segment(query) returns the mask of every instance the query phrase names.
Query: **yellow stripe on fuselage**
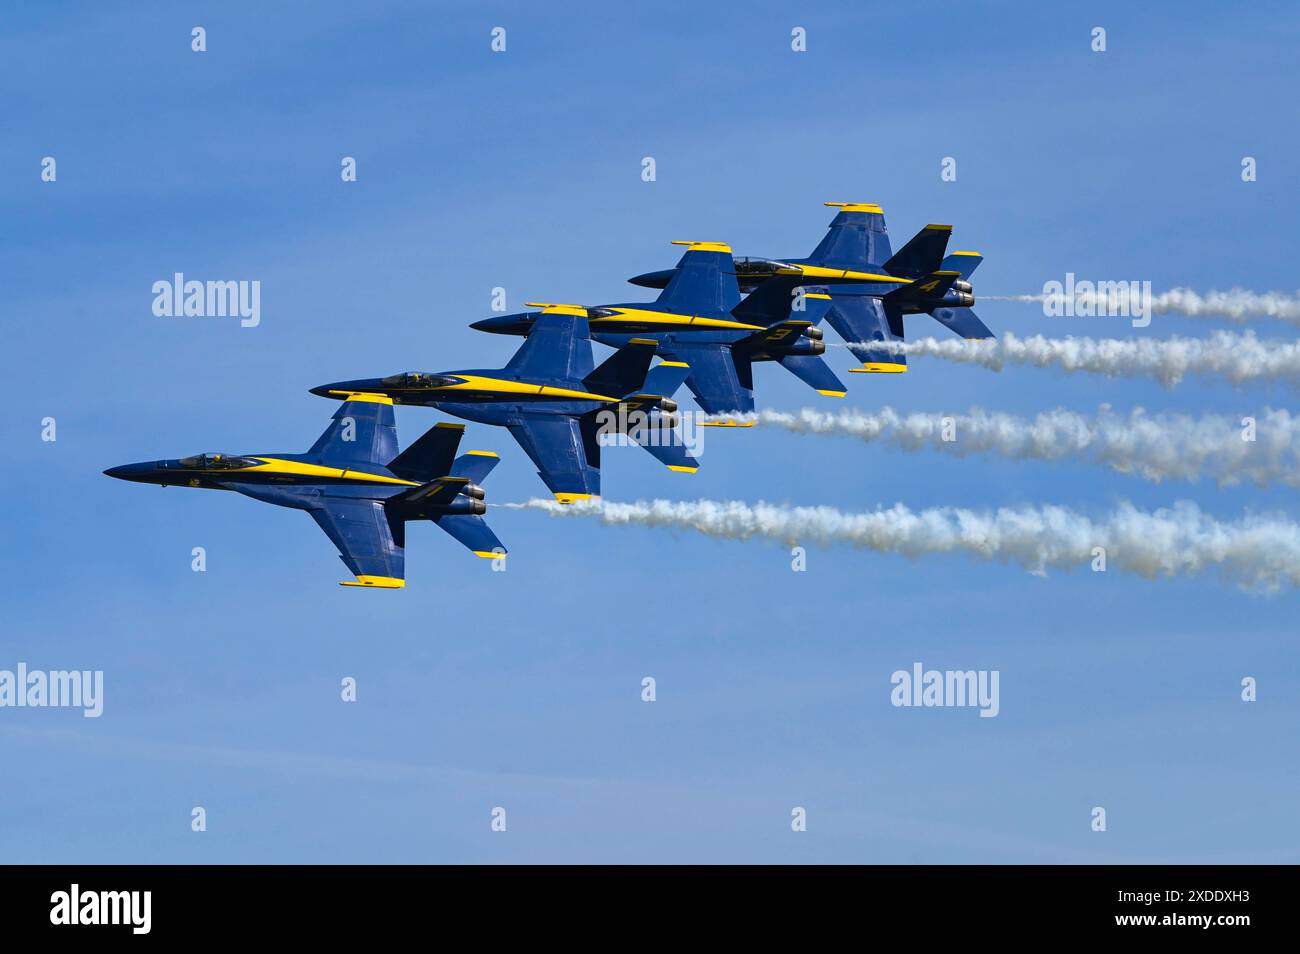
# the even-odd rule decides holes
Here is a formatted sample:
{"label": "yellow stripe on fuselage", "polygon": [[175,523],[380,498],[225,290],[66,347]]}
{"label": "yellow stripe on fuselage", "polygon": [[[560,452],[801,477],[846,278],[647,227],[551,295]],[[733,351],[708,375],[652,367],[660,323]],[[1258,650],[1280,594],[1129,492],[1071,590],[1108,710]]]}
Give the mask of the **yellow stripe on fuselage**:
{"label": "yellow stripe on fuselage", "polygon": [[884,274],[872,273],[810,265],[790,265],[777,269],[777,274],[788,275],[799,275],[809,278],[840,278],[869,283],[910,284],[913,280]]}
{"label": "yellow stripe on fuselage", "polygon": [[368,473],[349,469],[343,469],[272,458],[254,458],[264,463],[253,467],[233,469],[220,472],[231,474],[262,473],[354,481],[361,483],[374,483],[407,486],[420,486],[417,482],[409,481],[394,477]]}
{"label": "yellow stripe on fuselage", "polygon": [[763,326],[728,320],[628,308],[608,309],[618,313],[614,316],[590,319],[589,323],[595,330],[607,330],[613,325],[625,323],[659,325],[698,330],[722,329],[739,330],[763,330]]}
{"label": "yellow stripe on fuselage", "polygon": [[481,376],[456,374],[452,376],[463,379],[461,383],[422,389],[415,389],[417,393],[467,391],[479,391],[484,393],[526,397],[540,397],[609,402],[617,402],[619,398],[577,390]]}

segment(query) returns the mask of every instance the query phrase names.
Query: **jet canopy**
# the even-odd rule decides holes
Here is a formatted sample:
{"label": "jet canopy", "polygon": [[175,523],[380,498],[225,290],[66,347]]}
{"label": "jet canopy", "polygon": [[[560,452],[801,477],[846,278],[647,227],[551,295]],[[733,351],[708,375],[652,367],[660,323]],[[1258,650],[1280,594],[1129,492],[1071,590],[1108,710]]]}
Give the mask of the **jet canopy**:
{"label": "jet canopy", "polygon": [[447,386],[457,383],[457,379],[447,375],[434,374],[426,372],[406,372],[382,378],[381,382],[383,386],[397,388],[433,388]]}
{"label": "jet canopy", "polygon": [[215,453],[206,453],[179,459],[177,463],[181,467],[187,469],[215,471],[237,469],[255,466],[261,463],[258,459]]}

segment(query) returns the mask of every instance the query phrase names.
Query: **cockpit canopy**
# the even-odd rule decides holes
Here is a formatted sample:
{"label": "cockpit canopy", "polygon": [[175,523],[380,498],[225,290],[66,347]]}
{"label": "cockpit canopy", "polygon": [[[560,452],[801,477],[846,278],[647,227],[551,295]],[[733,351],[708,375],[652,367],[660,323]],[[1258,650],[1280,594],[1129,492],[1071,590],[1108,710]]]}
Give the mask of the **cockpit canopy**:
{"label": "cockpit canopy", "polygon": [[256,466],[262,462],[253,458],[211,453],[205,453],[184,458],[178,460],[178,465],[186,469],[216,471],[216,470],[230,470]]}
{"label": "cockpit canopy", "polygon": [[385,387],[418,389],[442,387],[458,383],[458,379],[447,375],[434,374],[426,372],[408,372],[384,377],[381,382]]}
{"label": "cockpit canopy", "polygon": [[735,271],[739,279],[765,279],[776,275],[778,270],[783,267],[783,263],[773,260],[751,257],[739,257],[734,259]]}

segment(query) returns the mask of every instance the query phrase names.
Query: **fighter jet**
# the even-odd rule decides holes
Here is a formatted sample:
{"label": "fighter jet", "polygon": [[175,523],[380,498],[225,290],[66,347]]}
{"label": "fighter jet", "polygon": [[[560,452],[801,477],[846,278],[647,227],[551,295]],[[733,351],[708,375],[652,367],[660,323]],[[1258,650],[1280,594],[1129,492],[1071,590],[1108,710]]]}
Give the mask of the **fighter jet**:
{"label": "fighter jet", "polygon": [[[685,382],[702,408],[709,413],[724,414],[754,410],[752,364],[765,361],[777,362],[824,396],[844,397],[844,386],[819,356],[825,351],[821,330],[815,326],[821,315],[809,319],[793,309],[803,307],[805,298],[830,300],[823,289],[810,290],[802,297],[794,292],[809,279],[794,268],[768,280],[742,301],[731,248],[719,242],[673,242],[688,247],[676,268],[665,273],[664,291],[655,302],[611,304],[585,308],[593,339],[619,349],[640,338],[654,339],[662,356],[691,365]],[[507,334],[526,334],[537,317],[536,311],[486,318],[470,325],[477,330]],[[857,281],[853,278],[821,276],[817,282]]]}
{"label": "fighter jet", "polygon": [[[944,257],[952,225],[928,225],[896,252],[892,253],[881,206],[869,203],[826,202],[838,210],[825,237],[807,258],[776,258],[744,257],[734,260],[741,290],[755,289],[791,274],[802,274],[809,283],[855,276],[858,282],[835,284],[826,290],[830,297],[810,301],[807,317],[814,320],[823,309],[826,319],[864,365],[850,371],[894,373],[907,371],[906,356],[863,344],[871,341],[892,342],[904,340],[903,315],[925,312],[967,340],[993,338],[993,334],[971,309],[975,301],[970,277],[983,259],[979,252],[957,251]],[[665,288],[675,279],[676,269],[646,273],[630,279],[630,283],[649,288]]]}
{"label": "fighter jet", "polygon": [[390,589],[404,587],[405,523],[428,518],[480,557],[497,558],[507,552],[481,515],[487,511],[481,484],[498,462],[498,454],[477,449],[455,456],[465,425],[440,423],[399,454],[392,401],[386,395],[356,392],[338,409],[330,426],[306,453],[234,456],[214,453],[118,466],[103,472],[108,476],[135,482],[234,491],[264,502],[307,511],[340,551],[340,558],[357,579],[339,585]]}
{"label": "fighter jet", "polygon": [[347,400],[357,392],[386,395],[395,403],[434,407],[459,418],[506,427],[538,468],[540,477],[561,504],[587,500],[600,495],[600,449],[603,442],[621,435],[642,446],[673,471],[694,473],[700,465],[687,451],[676,429],[676,404],[671,398],[690,369],[683,361],[665,361],[650,369],[657,342],[635,338],[595,369],[585,309],[573,305],[547,304],[528,331],[527,339],[503,369],[400,373],[388,377],[338,382],[310,389],[319,396]]}

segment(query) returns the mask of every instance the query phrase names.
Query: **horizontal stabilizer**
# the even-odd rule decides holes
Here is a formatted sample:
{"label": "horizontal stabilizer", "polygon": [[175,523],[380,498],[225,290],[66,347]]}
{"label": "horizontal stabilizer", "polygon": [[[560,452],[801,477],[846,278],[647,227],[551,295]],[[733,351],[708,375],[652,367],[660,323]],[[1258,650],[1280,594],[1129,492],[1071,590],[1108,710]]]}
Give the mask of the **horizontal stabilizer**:
{"label": "horizontal stabilizer", "polygon": [[662,425],[660,421],[652,419],[648,425],[628,431],[629,437],[671,470],[676,472],[695,473],[699,467],[698,461],[692,457],[684,445],[679,428]]}
{"label": "horizontal stabilizer", "polygon": [[962,280],[968,280],[984,258],[979,252],[969,251],[956,251],[947,256],[941,264],[940,269],[957,271]]}
{"label": "horizontal stabilizer", "polygon": [[495,452],[477,450],[471,450],[457,458],[453,462],[449,472],[453,476],[466,478],[472,483],[480,485],[501,460]]}
{"label": "horizontal stabilizer", "polygon": [[987,339],[995,338],[994,334],[970,308],[966,307],[958,308],[937,308],[931,312],[934,318],[961,337],[972,340]]}
{"label": "horizontal stabilizer", "polygon": [[[640,391],[670,397],[679,389],[691,372],[690,365],[685,361],[665,360],[654,367],[647,373]],[[620,394],[620,391],[604,392]]]}
{"label": "horizontal stabilizer", "polygon": [[813,355],[788,355],[778,360],[780,364],[822,395],[836,397],[844,397],[847,390],[821,356]]}
{"label": "horizontal stabilizer", "polygon": [[481,516],[456,514],[434,518],[435,523],[477,556],[485,558],[496,558],[505,555],[506,549]]}

